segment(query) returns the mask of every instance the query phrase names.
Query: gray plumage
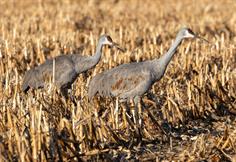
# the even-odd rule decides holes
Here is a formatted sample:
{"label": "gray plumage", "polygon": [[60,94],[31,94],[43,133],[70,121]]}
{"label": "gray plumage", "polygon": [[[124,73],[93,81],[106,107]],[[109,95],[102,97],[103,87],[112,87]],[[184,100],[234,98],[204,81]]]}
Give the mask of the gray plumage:
{"label": "gray plumage", "polygon": [[39,88],[43,88],[48,80],[53,77],[53,61],[55,64],[55,75],[54,73],[55,84],[61,91],[64,96],[67,96],[67,90],[72,87],[71,86],[74,81],[75,81],[79,74],[84,72],[92,68],[97,65],[101,57],[103,44],[104,45],[109,45],[113,46],[113,45],[117,46],[108,35],[104,35],[100,37],[98,44],[96,48],[96,53],[92,56],[83,56],[79,54],[64,55],[58,56],[52,59],[47,60],[46,62],[38,66],[33,68],[26,72],[23,82],[22,87],[23,92],[27,92],[30,88],[35,89]]}
{"label": "gray plumage", "polygon": [[97,93],[102,96],[109,96],[118,97],[122,99],[133,99],[138,98],[148,91],[153,84],[157,81],[161,79],[164,74],[169,63],[176,51],[178,46],[179,46],[184,38],[191,38],[198,37],[190,29],[186,28],[182,28],[178,33],[176,38],[173,44],[170,48],[167,53],[162,56],[161,58],[142,62],[138,62],[126,64],[121,65],[109,70],[102,73],[96,75],[91,81],[89,85],[88,96],[91,100]]}

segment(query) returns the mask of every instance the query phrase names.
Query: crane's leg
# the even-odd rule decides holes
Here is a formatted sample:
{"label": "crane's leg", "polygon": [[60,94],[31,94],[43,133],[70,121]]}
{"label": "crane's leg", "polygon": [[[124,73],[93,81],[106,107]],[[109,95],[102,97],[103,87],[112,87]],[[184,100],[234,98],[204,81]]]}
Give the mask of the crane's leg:
{"label": "crane's leg", "polygon": [[126,128],[126,133],[130,135],[130,137],[132,137],[131,135],[133,131],[135,126],[134,125],[134,121],[133,123],[132,116],[130,110],[130,105],[129,105],[127,100],[118,100],[124,104],[121,104],[122,112],[123,127]]}
{"label": "crane's leg", "polygon": [[135,109],[131,109],[131,112],[134,124],[135,124],[136,127],[137,125],[137,106],[134,99],[133,98],[134,108]]}
{"label": "crane's leg", "polygon": [[65,97],[65,99],[68,99],[68,91],[66,87],[61,87],[60,90],[63,97]]}
{"label": "crane's leg", "polygon": [[122,110],[122,119],[124,123],[124,127],[129,129],[128,127],[129,125],[128,124],[128,120],[130,120],[126,118],[130,118],[129,108],[126,100],[125,102],[120,101],[122,102],[121,106]]}
{"label": "crane's leg", "polygon": [[[99,117],[98,112],[98,108],[97,110],[94,106],[95,109],[94,110],[95,119],[92,119],[96,122],[97,126],[97,129],[99,138],[103,143],[104,141],[103,142],[104,137],[103,139],[103,134],[101,128],[101,120],[103,120]],[[92,104],[94,105],[94,101]]]}
{"label": "crane's leg", "polygon": [[68,99],[72,100],[70,101],[73,102],[73,103],[76,107],[77,104],[74,97],[71,92],[71,86],[69,85],[70,86],[66,85],[64,87],[63,85],[60,89],[62,95],[68,102]]}
{"label": "crane's leg", "polygon": [[142,122],[141,118],[142,110],[141,101],[140,103],[141,99],[140,96],[136,96],[134,99],[135,108],[134,111],[134,115],[133,113],[134,117],[134,120],[135,124],[138,124],[138,126],[141,126]]}
{"label": "crane's leg", "polygon": [[119,97],[117,97],[116,100],[114,113],[115,119],[115,128],[118,129],[118,124],[119,110]]}
{"label": "crane's leg", "polygon": [[[166,135],[168,135],[168,134],[162,127],[155,118],[153,114],[150,112],[149,108],[145,108],[146,112],[147,110],[148,115],[153,122],[157,125],[160,131]],[[156,103],[148,99],[144,99],[144,101],[149,103],[152,104],[153,107],[157,108]],[[141,100],[143,106],[144,105],[145,105],[143,102],[143,100]]]}
{"label": "crane's leg", "polygon": [[136,126],[136,130],[138,135],[138,138],[141,143],[142,140],[142,136],[141,132],[142,126],[142,114],[141,116],[142,112],[142,107],[140,103],[141,99],[140,96],[136,96],[134,99],[135,108],[134,111],[133,118],[134,116],[134,121]]}

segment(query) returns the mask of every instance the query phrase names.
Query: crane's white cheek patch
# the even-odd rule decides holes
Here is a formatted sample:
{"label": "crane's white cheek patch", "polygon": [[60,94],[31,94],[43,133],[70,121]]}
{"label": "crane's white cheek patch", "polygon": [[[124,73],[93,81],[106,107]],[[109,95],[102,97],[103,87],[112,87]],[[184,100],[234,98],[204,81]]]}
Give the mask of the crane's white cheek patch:
{"label": "crane's white cheek patch", "polygon": [[113,43],[108,40],[106,40],[104,44],[111,45],[113,45],[111,44]]}
{"label": "crane's white cheek patch", "polygon": [[195,36],[193,34],[187,33],[185,37],[190,38],[194,38]]}

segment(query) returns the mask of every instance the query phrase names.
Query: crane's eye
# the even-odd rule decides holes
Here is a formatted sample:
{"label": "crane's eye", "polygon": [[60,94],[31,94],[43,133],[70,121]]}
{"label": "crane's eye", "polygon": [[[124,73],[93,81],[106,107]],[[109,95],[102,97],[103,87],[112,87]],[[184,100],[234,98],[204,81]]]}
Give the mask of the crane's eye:
{"label": "crane's eye", "polygon": [[195,35],[193,31],[190,29],[188,29],[188,33],[192,35]]}
{"label": "crane's eye", "polygon": [[113,42],[110,36],[107,36],[107,40],[110,42]]}

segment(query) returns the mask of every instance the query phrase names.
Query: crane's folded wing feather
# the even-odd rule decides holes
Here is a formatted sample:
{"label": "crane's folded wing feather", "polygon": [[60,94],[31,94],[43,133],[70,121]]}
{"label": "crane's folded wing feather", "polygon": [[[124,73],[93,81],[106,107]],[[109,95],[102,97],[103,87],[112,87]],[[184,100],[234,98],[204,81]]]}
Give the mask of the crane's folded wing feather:
{"label": "crane's folded wing feather", "polygon": [[130,64],[126,64],[119,66],[118,67],[99,74],[94,77],[91,81],[89,86],[89,90],[88,94],[90,99],[97,93],[98,93],[102,96],[112,96],[124,98],[133,97],[136,95],[141,95],[146,92],[146,91],[150,86],[152,82],[150,72],[150,70],[146,69],[149,67],[145,67],[144,68],[143,63],[134,63]]}

